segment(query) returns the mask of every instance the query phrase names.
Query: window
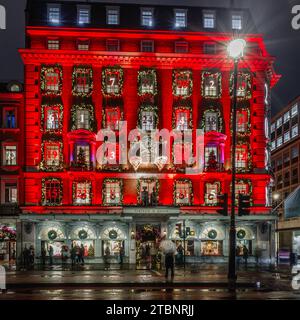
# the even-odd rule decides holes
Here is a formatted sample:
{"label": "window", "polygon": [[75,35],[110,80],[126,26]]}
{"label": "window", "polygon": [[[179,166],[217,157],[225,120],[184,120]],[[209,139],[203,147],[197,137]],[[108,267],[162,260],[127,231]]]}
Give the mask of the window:
{"label": "window", "polygon": [[4,145],[3,156],[3,165],[17,165],[17,147],[12,145]]}
{"label": "window", "polygon": [[240,194],[249,195],[250,191],[250,187],[249,183],[247,183],[240,181],[241,182],[237,182],[235,186],[235,197],[237,202],[238,200],[238,195]]}
{"label": "window", "polygon": [[215,158],[217,162],[218,156],[218,150],[217,146],[206,146],[205,149],[205,166],[208,167],[209,165],[210,159],[212,159],[212,157],[216,157]]}
{"label": "window", "polygon": [[201,240],[201,255],[206,256],[221,256],[223,253],[223,241],[202,240]]}
{"label": "window", "polygon": [[183,144],[181,140],[178,144],[178,142],[174,141],[173,146],[173,160],[175,165],[180,165],[184,166],[189,163],[190,160],[193,155],[193,150],[192,143],[190,142],[186,142]]}
{"label": "window", "polygon": [[118,107],[114,108],[106,108],[105,111],[105,121],[106,121],[105,126],[108,130],[109,128],[112,130],[118,130],[119,128],[120,115],[120,111]]}
{"label": "window", "polygon": [[82,95],[86,94],[90,94],[92,90],[92,69],[87,67],[74,67],[73,74],[74,78],[73,87],[73,94],[78,95],[76,94]]}
{"label": "window", "polygon": [[156,202],[158,202],[158,184],[156,179],[150,179],[152,178],[147,179],[143,179],[143,178],[139,180],[139,197],[142,203],[144,202],[145,203],[151,204],[152,200],[152,193],[155,192],[156,194]]}
{"label": "window", "polygon": [[89,166],[90,162],[90,149],[89,145],[76,145],[76,164],[80,167],[85,167]]}
{"label": "window", "polygon": [[104,204],[108,204],[113,205],[121,204],[121,185],[120,181],[111,179],[111,181],[104,181],[104,200],[103,198]]}
{"label": "window", "polygon": [[83,182],[75,182],[74,189],[75,189],[74,196],[74,200],[73,198],[74,204],[84,205],[88,205],[91,204],[91,183],[87,181]]}
{"label": "window", "polygon": [[208,111],[206,112],[205,113],[205,132],[216,131],[218,131],[218,113],[213,111]]}
{"label": "window", "polygon": [[237,13],[234,13],[232,16],[232,29],[237,30],[241,30],[242,28],[242,15]]}
{"label": "window", "polygon": [[191,200],[192,186],[191,181],[176,181],[175,184],[175,205],[189,205],[191,204]]}
{"label": "window", "polygon": [[60,22],[60,5],[54,4],[48,4],[48,22],[55,24],[61,23]]}
{"label": "window", "polygon": [[77,129],[87,129],[87,131],[90,127],[90,114],[89,110],[77,110],[76,115],[76,120]]}
{"label": "window", "polygon": [[109,51],[120,51],[120,41],[117,39],[108,39],[106,42],[106,50]]}
{"label": "window", "polygon": [[282,169],[282,165],[283,163],[282,158],[278,158],[276,161],[277,169],[278,170]]}
{"label": "window", "polygon": [[44,182],[44,205],[60,205],[61,203],[61,181],[58,179],[46,179]]}
{"label": "window", "polygon": [[47,166],[59,166],[60,162],[60,148],[58,144],[46,144],[45,147],[45,162]]}
{"label": "window", "polygon": [[298,146],[294,146],[296,147],[292,147],[291,152],[291,158],[293,159],[298,158],[299,154],[299,151]]}
{"label": "window", "polygon": [[17,196],[18,194],[17,183],[9,182],[11,183],[5,183],[5,203],[17,203],[18,199]]}
{"label": "window", "polygon": [[249,123],[248,115],[248,111],[246,110],[238,110],[237,113],[237,120],[236,118],[237,124],[237,132],[240,133],[246,133],[248,130],[248,121]]}
{"label": "window", "polygon": [[46,129],[49,130],[55,130],[60,129],[59,113],[59,109],[55,107],[47,107],[45,112],[46,114]]}
{"label": "window", "polygon": [[298,124],[294,126],[293,125],[292,130],[291,135],[292,133],[292,138],[296,137],[298,134]]}
{"label": "window", "polygon": [[278,120],[277,118],[276,127],[278,128],[282,126],[282,118],[281,116]]}
{"label": "window", "polygon": [[275,123],[272,123],[271,126],[271,133],[275,132]]}
{"label": "window", "polygon": [[284,123],[288,122],[290,119],[290,112],[289,111],[285,113],[284,116]]}
{"label": "window", "polygon": [[245,169],[247,166],[247,162],[248,156],[247,151],[247,146],[237,146],[236,151],[236,168]]}
{"label": "window", "polygon": [[110,75],[106,74],[106,80],[105,78],[106,84],[106,90],[108,94],[118,94],[120,90],[119,82],[120,82],[119,74],[117,73],[112,73],[108,74]]}
{"label": "window", "polygon": [[187,11],[185,10],[176,9],[175,12],[175,27],[178,28],[185,28],[187,25]]}
{"label": "window", "polygon": [[138,76],[138,87],[141,94],[151,94],[153,95],[157,93],[157,90],[156,71],[152,69],[148,70],[139,71]]}
{"label": "window", "polygon": [[86,24],[90,23],[90,7],[86,6],[77,6],[78,22],[80,24]]}
{"label": "window", "polygon": [[60,41],[57,39],[48,39],[47,46],[49,50],[59,50],[60,48]]}
{"label": "window", "polygon": [[118,25],[119,23],[119,8],[117,7],[108,7],[106,13],[107,11],[107,24],[112,25]]}
{"label": "window", "polygon": [[289,131],[285,133],[284,136],[284,143],[288,142],[290,139],[290,132]]}
{"label": "window", "polygon": [[[238,74],[237,91],[237,96],[241,98],[250,98],[251,96],[251,77],[249,73],[240,73]],[[233,77],[231,85],[232,86],[231,90],[232,90],[231,96],[233,96]]]}
{"label": "window", "polygon": [[141,111],[141,129],[146,131],[153,130],[155,126],[154,112],[152,111]]}
{"label": "window", "polygon": [[153,26],[153,9],[151,8],[142,8],[141,11],[141,25],[144,26],[149,27]]}
{"label": "window", "polygon": [[298,104],[296,104],[292,107],[291,112],[291,117],[293,117],[297,115],[298,113]]}
{"label": "window", "polygon": [[58,91],[59,89],[59,83],[60,81],[58,72],[53,72],[49,71],[51,72],[47,72],[45,76],[46,88],[47,91]]}
{"label": "window", "polygon": [[16,124],[16,110],[14,109],[4,109],[4,117],[5,121],[4,126],[6,128],[12,129],[17,127]]}
{"label": "window", "polygon": [[215,12],[213,11],[206,11],[204,12],[203,13],[203,24],[204,28],[215,28]]}
{"label": "window", "polygon": [[141,52],[154,52],[154,41],[152,40],[142,40],[141,43]]}
{"label": "window", "polygon": [[280,147],[282,144],[282,136],[281,136],[277,138],[277,147]]}
{"label": "window", "polygon": [[216,49],[216,43],[210,42],[205,42],[203,45],[203,50],[204,54],[216,54],[217,50]]}
{"label": "window", "polygon": [[175,112],[176,120],[175,118],[176,126],[176,130],[181,130],[179,131],[187,130],[189,127],[189,120],[190,122],[189,115],[189,111],[187,110],[176,110]]}
{"label": "window", "polygon": [[89,49],[89,40],[78,40],[77,43],[77,50],[84,51],[88,51]]}
{"label": "window", "polygon": [[176,41],[175,44],[175,53],[188,53],[188,42],[182,41]]}
{"label": "window", "polygon": [[174,77],[173,84],[173,94],[176,96],[185,96],[187,97],[191,95],[192,91],[192,72],[189,70],[173,70],[173,79]]}
{"label": "window", "polygon": [[203,86],[204,90],[202,90],[202,94],[206,97],[217,98],[220,94],[221,87],[220,83],[221,79],[221,75],[219,73],[215,73],[205,72],[202,74],[202,78]]}
{"label": "window", "polygon": [[271,142],[271,151],[272,151],[276,148],[276,144],[275,140]]}
{"label": "window", "polygon": [[218,203],[218,195],[220,192],[220,184],[217,182],[213,183],[206,183],[205,186],[205,204],[208,205],[217,205]]}

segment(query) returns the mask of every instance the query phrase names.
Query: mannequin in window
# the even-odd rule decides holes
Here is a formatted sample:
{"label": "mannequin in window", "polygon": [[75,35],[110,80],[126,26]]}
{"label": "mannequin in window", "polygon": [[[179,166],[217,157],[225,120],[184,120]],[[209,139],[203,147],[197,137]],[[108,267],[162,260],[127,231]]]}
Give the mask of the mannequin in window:
{"label": "mannequin in window", "polygon": [[149,204],[149,194],[147,190],[147,188],[145,185],[143,188],[143,191],[141,192],[142,206],[148,206]]}
{"label": "mannequin in window", "polygon": [[150,204],[151,202],[151,206],[156,206],[158,205],[157,196],[156,188],[154,186],[150,197],[151,198],[150,202],[151,200]]}

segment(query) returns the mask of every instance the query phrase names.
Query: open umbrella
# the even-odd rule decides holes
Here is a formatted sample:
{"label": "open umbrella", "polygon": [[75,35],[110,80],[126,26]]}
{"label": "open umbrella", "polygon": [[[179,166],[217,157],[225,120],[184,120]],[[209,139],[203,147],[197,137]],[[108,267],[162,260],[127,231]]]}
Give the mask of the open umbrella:
{"label": "open umbrella", "polygon": [[173,241],[169,240],[163,240],[160,245],[160,248],[164,254],[171,253],[175,254],[177,252],[175,243]]}

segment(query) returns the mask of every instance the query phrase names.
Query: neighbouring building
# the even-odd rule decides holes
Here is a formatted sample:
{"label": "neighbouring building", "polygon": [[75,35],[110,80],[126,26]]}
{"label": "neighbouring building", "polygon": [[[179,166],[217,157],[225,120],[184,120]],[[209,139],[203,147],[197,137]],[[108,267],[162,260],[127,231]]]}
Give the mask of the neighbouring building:
{"label": "neighbouring building", "polygon": [[[256,30],[249,10],[239,9],[149,5],[33,1],[29,0],[26,11],[26,48],[19,50],[25,66],[24,201],[21,206],[21,247],[34,245],[37,256],[51,245],[57,258],[65,248],[83,244],[89,262],[102,262],[106,250],[117,260],[120,247],[124,247],[126,261],[144,269],[147,264],[146,256],[149,252],[155,258],[162,238],[184,244],[179,232],[185,222],[187,238],[185,242],[187,262],[224,262],[228,259],[229,217],[218,214],[218,194],[230,193],[231,169],[231,115],[233,71],[233,62],[227,55],[226,47],[235,34],[247,41],[247,52],[239,65],[237,126],[238,130],[236,194],[243,193],[251,196],[250,215],[237,218],[237,243],[240,249],[244,244],[248,247],[251,262],[258,253],[264,262],[273,262],[275,255],[275,216],[270,214],[271,207],[270,140],[270,91],[279,79],[273,68],[274,59],[266,50],[262,36]],[[170,143],[153,135],[156,129],[174,130]],[[193,155],[203,170],[199,173],[194,173]],[[120,156],[130,149],[136,150],[121,163]],[[204,137],[196,135],[196,128],[205,132]],[[140,129],[140,135],[134,136],[132,129]],[[195,152],[202,143],[203,153]],[[123,132],[132,134],[124,140]]]}
{"label": "neighbouring building", "polygon": [[19,82],[14,81],[7,83],[0,83],[0,148],[1,152],[0,159],[1,163],[0,170],[0,186],[1,190],[0,215],[0,264],[14,264],[16,257],[16,240],[17,242],[16,231],[19,212],[18,204],[23,201],[20,191],[22,183],[23,147],[24,143],[23,136],[24,101],[23,92],[23,86]]}
{"label": "neighbouring building", "polygon": [[[278,241],[278,248],[281,249],[300,253],[300,205],[299,198],[297,204],[297,195],[300,191],[297,189],[300,184],[300,169],[299,152],[300,142],[299,127],[300,119],[299,115],[300,97],[297,97],[277,114],[272,118],[271,127],[271,136],[272,166],[274,173],[274,180],[273,191],[275,199],[275,206],[292,197],[288,202],[288,206],[285,211],[283,206],[279,206],[278,210],[279,214],[279,220],[277,230],[279,234]],[[292,205],[293,213],[289,210]],[[298,204],[298,210],[296,208]]]}

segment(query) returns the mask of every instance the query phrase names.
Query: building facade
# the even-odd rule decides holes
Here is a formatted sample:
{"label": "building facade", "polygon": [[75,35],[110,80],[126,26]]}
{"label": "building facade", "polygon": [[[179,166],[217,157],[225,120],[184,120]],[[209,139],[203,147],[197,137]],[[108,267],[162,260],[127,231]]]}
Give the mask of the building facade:
{"label": "building facade", "polygon": [[[274,173],[274,185],[273,187],[275,206],[278,205],[290,196],[298,188],[300,183],[299,150],[300,145],[299,126],[299,113],[300,97],[298,97],[290,103],[279,113],[272,118],[271,129],[271,136],[272,166]],[[279,249],[288,249],[288,250],[300,253],[300,219],[298,214],[292,216],[294,217],[286,217],[283,206],[279,206],[278,210],[279,214],[278,230],[279,234],[278,245]]]}
{"label": "building facade", "polygon": [[[124,246],[126,261],[142,268],[147,264],[145,257],[150,252],[155,257],[162,239],[171,239],[184,245],[188,262],[223,262],[228,260],[229,217],[218,214],[218,194],[230,193],[231,171],[231,118],[233,61],[227,56],[226,46],[232,39],[233,32],[247,40],[247,53],[239,65],[238,88],[238,145],[236,151],[237,173],[236,194],[242,193],[251,195],[251,207],[248,216],[237,217],[237,243],[240,249],[246,244],[252,260],[258,253],[263,261],[272,262],[275,254],[274,232],[276,216],[270,215],[271,199],[269,141],[270,91],[279,78],[273,70],[274,58],[267,53],[262,36],[256,32],[249,10],[238,10],[159,6],[117,5],[28,1],[26,34],[28,46],[20,51],[25,67],[25,131],[24,202],[21,208],[22,245],[34,245],[38,257],[42,248],[54,247],[54,255],[58,257],[65,248],[83,244],[89,262],[102,262],[106,247],[117,262],[119,247]],[[158,129],[172,134],[168,138],[156,135]],[[180,229],[186,233],[186,242],[182,240]]]}
{"label": "building facade", "polygon": [[19,212],[19,203],[23,201],[21,192],[22,186],[23,142],[23,130],[24,104],[23,89],[21,84],[17,82],[0,83],[0,146],[1,150],[0,185],[1,190],[0,217],[0,264],[14,264],[16,257],[16,247],[17,235],[16,231]]}

